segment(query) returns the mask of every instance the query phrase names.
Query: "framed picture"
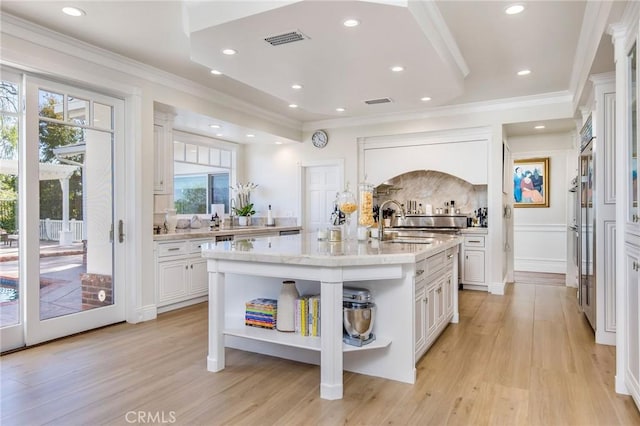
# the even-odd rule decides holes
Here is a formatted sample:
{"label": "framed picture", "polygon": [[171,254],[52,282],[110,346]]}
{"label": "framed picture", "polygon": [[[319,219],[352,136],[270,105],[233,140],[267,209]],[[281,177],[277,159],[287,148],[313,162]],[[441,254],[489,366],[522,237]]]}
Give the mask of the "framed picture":
{"label": "framed picture", "polygon": [[549,169],[549,157],[539,158],[514,160],[513,184],[514,186],[514,207],[549,207],[549,184],[550,180]]}

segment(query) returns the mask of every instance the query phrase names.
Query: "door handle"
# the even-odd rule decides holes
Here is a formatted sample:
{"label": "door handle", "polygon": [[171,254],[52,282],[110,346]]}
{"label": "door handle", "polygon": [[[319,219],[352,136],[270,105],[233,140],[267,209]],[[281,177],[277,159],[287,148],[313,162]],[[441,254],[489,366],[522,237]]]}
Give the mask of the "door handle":
{"label": "door handle", "polygon": [[121,243],[123,243],[125,234],[124,233],[124,225],[122,220],[119,220],[118,225],[118,241]]}

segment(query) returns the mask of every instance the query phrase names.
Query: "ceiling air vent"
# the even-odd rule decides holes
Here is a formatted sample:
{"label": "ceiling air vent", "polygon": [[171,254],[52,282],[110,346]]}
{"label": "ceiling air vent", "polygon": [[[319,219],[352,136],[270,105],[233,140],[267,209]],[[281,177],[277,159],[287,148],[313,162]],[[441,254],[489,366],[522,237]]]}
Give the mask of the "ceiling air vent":
{"label": "ceiling air vent", "polygon": [[292,31],[278,35],[267,37],[264,40],[273,46],[276,46],[303,40],[307,38],[304,34],[297,30],[296,31]]}
{"label": "ceiling air vent", "polygon": [[378,98],[380,99],[375,99],[367,100],[363,101],[367,104],[372,105],[376,104],[389,103],[393,101],[389,98]]}

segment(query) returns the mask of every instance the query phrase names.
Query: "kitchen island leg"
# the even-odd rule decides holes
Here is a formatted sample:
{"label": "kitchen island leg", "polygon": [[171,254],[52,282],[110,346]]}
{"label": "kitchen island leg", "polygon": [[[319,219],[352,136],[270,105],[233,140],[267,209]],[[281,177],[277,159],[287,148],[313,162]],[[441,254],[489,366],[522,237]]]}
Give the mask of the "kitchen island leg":
{"label": "kitchen island leg", "polygon": [[321,371],[320,398],[330,400],[342,399],[343,395],[343,352],[342,348],[343,318],[342,300],[343,296],[343,282],[326,282],[322,281],[321,284],[321,354]]}
{"label": "kitchen island leg", "polygon": [[[208,312],[209,324],[208,349],[209,353],[207,359],[207,370],[214,372],[221,371],[225,366],[225,345],[223,332],[224,328],[225,308],[225,298],[224,294],[225,282],[225,274],[220,272],[209,272],[209,293]],[[215,262],[213,259],[207,262]],[[214,268],[209,267],[210,271]]]}

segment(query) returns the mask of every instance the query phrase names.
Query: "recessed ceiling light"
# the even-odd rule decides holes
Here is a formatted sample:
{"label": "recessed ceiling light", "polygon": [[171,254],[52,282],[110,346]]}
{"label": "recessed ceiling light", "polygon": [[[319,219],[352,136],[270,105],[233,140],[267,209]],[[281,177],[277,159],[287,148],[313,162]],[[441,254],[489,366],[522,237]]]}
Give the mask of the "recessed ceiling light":
{"label": "recessed ceiling light", "polygon": [[256,136],[253,134],[248,134],[246,135],[248,138],[252,138]]}
{"label": "recessed ceiling light", "polygon": [[217,124],[210,124],[209,127],[215,129],[219,129],[221,126]]}
{"label": "recessed ceiling light", "polygon": [[275,143],[276,145],[280,145],[283,143],[280,141],[276,141]]}
{"label": "recessed ceiling light", "polygon": [[220,75],[223,73],[217,70],[213,69],[209,72],[211,72],[211,74],[216,75]]}
{"label": "recessed ceiling light", "polygon": [[423,97],[422,96],[421,101],[426,102],[431,100],[431,97]]}
{"label": "recessed ceiling light", "polygon": [[80,17],[81,16],[86,15],[86,12],[84,10],[74,7],[62,7],[62,12],[70,16],[76,17]]}
{"label": "recessed ceiling light", "polygon": [[297,90],[302,89],[303,86],[300,84],[293,84],[291,87],[292,89]]}
{"label": "recessed ceiling light", "polygon": [[235,50],[230,48],[226,48],[222,50],[222,53],[226,55],[234,55],[238,52]]}
{"label": "recessed ceiling light", "polygon": [[224,135],[221,133],[217,133],[216,135],[217,137],[221,137]]}
{"label": "recessed ceiling light", "polygon": [[545,126],[543,125],[538,125],[534,126],[534,129],[545,129]]}
{"label": "recessed ceiling light", "polygon": [[360,22],[358,20],[354,19],[348,19],[343,22],[343,24],[344,26],[349,27],[353,27],[358,26]]}
{"label": "recessed ceiling light", "polygon": [[527,69],[523,69],[525,70],[518,71],[517,74],[519,76],[525,76],[530,74],[531,72],[531,70]]}
{"label": "recessed ceiling light", "polygon": [[336,108],[336,111],[339,112],[344,112],[345,110],[345,108],[341,107]]}
{"label": "recessed ceiling light", "polygon": [[524,5],[520,4],[514,4],[505,8],[505,13],[509,15],[513,15],[521,13],[524,9]]}
{"label": "recessed ceiling light", "polygon": [[298,105],[296,104],[289,104],[289,108],[298,108]]}
{"label": "recessed ceiling light", "polygon": [[394,72],[400,72],[404,70],[404,67],[400,66],[394,66],[390,69]]}

